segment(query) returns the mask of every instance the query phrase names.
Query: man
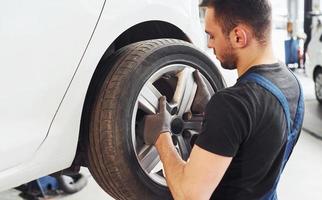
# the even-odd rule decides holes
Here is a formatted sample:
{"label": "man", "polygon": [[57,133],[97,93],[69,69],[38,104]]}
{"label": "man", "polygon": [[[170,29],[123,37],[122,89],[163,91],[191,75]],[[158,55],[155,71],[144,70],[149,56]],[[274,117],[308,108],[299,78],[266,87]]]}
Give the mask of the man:
{"label": "man", "polygon": [[[195,80],[198,86],[197,93],[192,106],[192,111],[201,113],[205,110],[205,119],[202,130],[194,146],[187,162],[183,161],[178,154],[172,142],[170,130],[171,115],[167,112],[165,96],[160,99],[159,114],[146,116],[144,137],[147,144],[155,144],[164,167],[167,183],[174,198],[179,200],[198,199],[225,199],[229,200],[276,199],[275,189],[282,169],[298,137],[303,118],[302,100],[300,96],[301,90],[296,79],[286,66],[278,62],[273,53],[271,37],[271,6],[269,0],[204,0],[201,5],[206,7],[206,14],[205,21],[206,31],[209,36],[208,46],[213,49],[222,66],[227,69],[237,69],[239,77],[236,85],[218,92],[211,98],[198,71],[194,73]],[[245,81],[250,74],[256,74],[276,86],[274,89],[281,91],[282,95],[277,95],[256,82],[250,81]],[[290,140],[289,131],[295,124],[297,128],[294,134]],[[285,108],[285,104],[289,104],[289,109]],[[301,102],[300,107],[297,102]]]}

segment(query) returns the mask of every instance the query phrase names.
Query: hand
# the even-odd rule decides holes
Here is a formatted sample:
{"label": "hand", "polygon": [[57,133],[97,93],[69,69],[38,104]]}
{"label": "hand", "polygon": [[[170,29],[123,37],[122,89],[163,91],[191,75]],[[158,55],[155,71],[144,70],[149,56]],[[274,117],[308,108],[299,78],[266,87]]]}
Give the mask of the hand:
{"label": "hand", "polygon": [[144,120],[144,140],[147,145],[154,145],[160,134],[166,132],[170,132],[171,115],[170,114],[166,108],[166,98],[167,97],[163,96],[159,98],[159,111],[157,114],[151,115],[146,116]]}
{"label": "hand", "polygon": [[198,70],[195,70],[193,73],[194,79],[197,85],[197,89],[196,93],[192,106],[191,110],[195,113],[200,114],[204,112],[207,104],[209,101],[211,97],[206,84],[205,83]]}

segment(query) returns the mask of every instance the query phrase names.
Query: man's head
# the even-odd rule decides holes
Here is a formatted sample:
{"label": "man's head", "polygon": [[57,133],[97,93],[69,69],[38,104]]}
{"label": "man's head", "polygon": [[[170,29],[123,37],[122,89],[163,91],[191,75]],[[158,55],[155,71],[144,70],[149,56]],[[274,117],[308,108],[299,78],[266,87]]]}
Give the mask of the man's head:
{"label": "man's head", "polygon": [[239,50],[246,48],[251,44],[255,44],[264,47],[269,40],[271,31],[271,6],[269,0],[203,0],[201,4],[202,7],[207,7],[205,20],[206,22],[206,31],[209,36],[208,47],[214,49],[217,57],[221,62],[222,66],[227,69],[235,69],[239,58],[238,54]]}

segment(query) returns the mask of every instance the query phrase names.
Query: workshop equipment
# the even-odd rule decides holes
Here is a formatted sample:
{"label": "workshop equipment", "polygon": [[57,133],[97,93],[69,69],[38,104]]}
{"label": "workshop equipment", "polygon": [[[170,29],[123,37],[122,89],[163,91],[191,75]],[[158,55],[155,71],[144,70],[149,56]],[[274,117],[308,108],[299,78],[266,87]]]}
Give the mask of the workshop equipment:
{"label": "workshop equipment", "polygon": [[27,200],[38,200],[39,198],[43,198],[52,197],[65,194],[72,194],[77,192],[84,188],[87,184],[87,180],[86,177],[79,173],[72,175],[47,176],[38,179],[25,184],[18,187],[16,189],[22,192],[20,195],[23,198]]}

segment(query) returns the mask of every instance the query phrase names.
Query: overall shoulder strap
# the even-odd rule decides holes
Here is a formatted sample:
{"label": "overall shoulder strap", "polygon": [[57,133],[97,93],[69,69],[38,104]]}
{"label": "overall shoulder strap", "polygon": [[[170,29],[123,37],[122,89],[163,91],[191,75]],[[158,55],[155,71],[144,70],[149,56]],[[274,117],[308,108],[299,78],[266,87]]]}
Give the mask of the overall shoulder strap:
{"label": "overall shoulder strap", "polygon": [[299,96],[297,104],[297,109],[295,115],[293,126],[292,125],[291,130],[288,136],[288,140],[291,140],[290,144],[288,144],[289,148],[288,146],[286,153],[285,163],[287,162],[299,137],[302,126],[303,121],[304,117],[304,100],[303,91],[300,83],[299,82],[299,81],[293,72],[291,71],[292,74],[296,80],[298,84],[299,90]]}
{"label": "overall shoulder strap", "polygon": [[288,132],[292,131],[291,130],[291,118],[289,106],[288,102],[285,96],[281,90],[274,84],[270,81],[264,77],[256,73],[249,73],[241,79],[241,82],[254,82],[262,87],[274,95],[277,99],[281,105],[283,109],[287,123]]}
{"label": "overall shoulder strap", "polygon": [[295,116],[294,123],[292,129],[293,129],[292,132],[298,132],[300,131],[304,116],[304,101],[303,90],[301,85],[299,81],[295,75],[292,71],[290,71],[292,75],[293,75],[297,82],[299,87],[299,96],[297,108]]}

